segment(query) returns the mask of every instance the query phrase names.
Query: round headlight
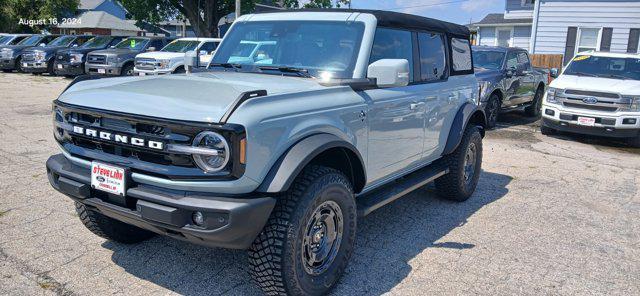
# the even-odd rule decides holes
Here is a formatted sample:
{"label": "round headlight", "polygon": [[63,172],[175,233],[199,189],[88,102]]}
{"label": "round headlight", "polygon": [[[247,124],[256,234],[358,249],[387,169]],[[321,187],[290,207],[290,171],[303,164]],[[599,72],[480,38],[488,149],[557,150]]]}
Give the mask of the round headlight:
{"label": "round headlight", "polygon": [[194,162],[204,171],[210,173],[222,170],[227,164],[230,158],[230,151],[229,146],[224,137],[217,133],[209,131],[205,131],[196,136],[193,142],[193,147],[203,148],[210,151],[212,153],[193,154]]}

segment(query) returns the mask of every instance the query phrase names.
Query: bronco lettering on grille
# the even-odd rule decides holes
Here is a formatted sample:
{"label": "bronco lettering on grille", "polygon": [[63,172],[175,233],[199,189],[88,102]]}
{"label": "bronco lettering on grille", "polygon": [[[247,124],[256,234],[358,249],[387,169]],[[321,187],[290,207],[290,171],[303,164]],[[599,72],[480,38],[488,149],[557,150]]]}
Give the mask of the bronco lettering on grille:
{"label": "bronco lettering on grille", "polygon": [[95,129],[86,128],[79,126],[73,126],[73,131],[74,133],[98,139],[105,141],[111,141],[117,143],[129,144],[130,145],[150,148],[156,150],[163,150],[164,146],[163,142],[148,140],[141,138],[130,136],[128,135],[118,134],[106,131],[102,131]]}

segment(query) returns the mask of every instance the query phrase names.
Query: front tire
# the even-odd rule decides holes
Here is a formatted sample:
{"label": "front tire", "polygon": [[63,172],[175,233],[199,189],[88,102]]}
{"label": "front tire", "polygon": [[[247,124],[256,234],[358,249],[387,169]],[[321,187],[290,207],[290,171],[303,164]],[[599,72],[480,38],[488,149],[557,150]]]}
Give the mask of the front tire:
{"label": "front tire", "polygon": [[461,202],[466,200],[472,195],[476,188],[480,176],[482,159],[482,138],[480,132],[476,126],[468,126],[463,135],[461,142],[454,152],[443,157],[443,161],[449,169],[449,173],[435,180],[435,184],[438,195],[445,199]]}
{"label": "front tire", "polygon": [[93,210],[87,208],[82,204],[77,202],[75,203],[76,211],[83,225],[93,233],[103,238],[114,241],[126,244],[132,244],[142,242],[156,235],[151,232],[122,222],[111,218]]}
{"label": "front tire", "polygon": [[551,128],[544,125],[541,125],[540,130],[542,135],[546,135],[548,136],[557,134],[557,132],[556,130]]}
{"label": "front tire", "polygon": [[352,186],[344,174],[334,169],[321,166],[310,166],[303,171],[288,191],[280,196],[272,213],[262,232],[257,237],[248,252],[250,272],[254,282],[268,295],[323,295],[333,288],[342,274],[352,254],[355,242],[357,212]]}
{"label": "front tire", "polygon": [[640,135],[639,135],[634,138],[630,138],[628,141],[629,145],[634,148],[640,148]]}
{"label": "front tire", "polygon": [[501,107],[501,102],[499,96],[496,94],[492,94],[487,103],[486,109],[487,127],[489,129],[494,129],[497,124],[497,122]]}
{"label": "front tire", "polygon": [[133,76],[134,72],[134,65],[132,64],[127,64],[122,68],[121,72],[121,76]]}

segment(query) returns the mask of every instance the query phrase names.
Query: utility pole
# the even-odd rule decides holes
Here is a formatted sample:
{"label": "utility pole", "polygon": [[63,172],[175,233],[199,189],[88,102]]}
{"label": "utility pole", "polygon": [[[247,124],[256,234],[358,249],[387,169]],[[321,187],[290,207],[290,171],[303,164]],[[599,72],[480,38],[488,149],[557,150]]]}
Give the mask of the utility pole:
{"label": "utility pole", "polygon": [[241,0],[235,0],[235,19],[234,21],[238,19],[240,17],[241,13]]}

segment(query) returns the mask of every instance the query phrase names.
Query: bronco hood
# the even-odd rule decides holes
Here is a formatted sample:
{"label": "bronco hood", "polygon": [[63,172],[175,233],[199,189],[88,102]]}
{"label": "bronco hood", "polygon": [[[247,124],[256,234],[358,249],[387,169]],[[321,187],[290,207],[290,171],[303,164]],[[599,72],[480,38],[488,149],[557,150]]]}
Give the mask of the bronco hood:
{"label": "bronco hood", "polygon": [[266,90],[269,95],[284,93],[299,92],[325,88],[312,79],[260,74],[228,72],[209,72],[190,75],[175,75],[111,78],[100,79],[80,82],[74,85],[59,96],[58,100],[64,103],[85,107],[103,110],[168,119],[200,122],[217,123],[243,92],[259,90]]}

